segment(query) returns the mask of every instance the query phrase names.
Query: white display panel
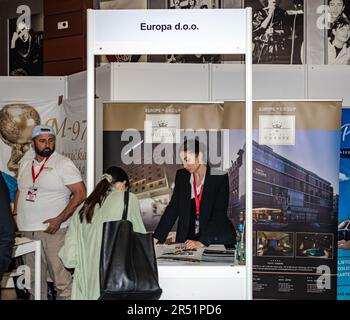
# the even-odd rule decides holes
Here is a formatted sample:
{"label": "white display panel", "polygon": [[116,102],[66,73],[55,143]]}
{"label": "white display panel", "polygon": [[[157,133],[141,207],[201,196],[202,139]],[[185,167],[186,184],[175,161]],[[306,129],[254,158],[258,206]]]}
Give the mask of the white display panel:
{"label": "white display panel", "polygon": [[158,63],[150,64],[127,64],[113,64],[113,87],[112,100],[137,101],[209,101],[209,68],[208,64],[199,64],[195,65],[181,64],[162,64]]}
{"label": "white display panel", "polygon": [[254,91],[253,98],[262,100],[279,99],[283,100],[288,99],[306,99],[305,73],[305,67],[300,65],[253,65],[253,85]]}
{"label": "white display panel", "polygon": [[308,66],[308,94],[310,99],[343,99],[343,107],[350,107],[350,95],[349,84],[350,66],[346,65],[326,65],[322,66]]}
{"label": "white display panel", "polygon": [[160,300],[244,300],[246,297],[245,287],[246,275],[246,268],[243,266],[184,266],[158,265],[159,279],[160,286],[163,290]]}
{"label": "white display panel", "polygon": [[66,77],[42,77],[30,76],[26,77],[20,76],[5,76],[0,78],[0,96],[2,101],[8,101],[15,100],[13,101],[34,100],[48,100],[55,99],[62,95],[62,96],[66,97]]}
{"label": "white display panel", "polygon": [[145,54],[230,54],[235,53],[244,54],[246,50],[246,11],[242,9],[228,9],[224,10],[218,9],[204,10],[197,9],[193,10],[99,10],[93,11],[94,28],[93,32],[94,38],[93,52],[95,55],[104,54]]}
{"label": "white display panel", "polygon": [[[111,66],[114,64],[106,64],[95,69],[96,75],[96,95],[105,101],[111,99],[111,76],[112,78]],[[87,71],[83,71],[78,73],[67,76],[67,99],[72,99],[86,97],[87,95],[86,81],[87,77]]]}
{"label": "white display panel", "polygon": [[[307,99],[306,90],[305,66],[281,65],[253,65],[253,86],[254,90],[253,99],[279,99],[283,100],[288,99]],[[224,65],[212,65],[212,101],[233,100],[244,100],[245,83],[241,80],[245,73],[244,65],[222,64]]]}

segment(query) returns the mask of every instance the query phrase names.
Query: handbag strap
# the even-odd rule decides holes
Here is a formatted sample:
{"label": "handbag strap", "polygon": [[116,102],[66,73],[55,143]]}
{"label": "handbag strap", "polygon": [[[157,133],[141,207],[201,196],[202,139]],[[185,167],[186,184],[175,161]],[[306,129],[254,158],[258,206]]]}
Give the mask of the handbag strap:
{"label": "handbag strap", "polygon": [[129,192],[127,191],[125,192],[124,193],[124,206],[122,220],[127,220],[128,207],[129,201]]}

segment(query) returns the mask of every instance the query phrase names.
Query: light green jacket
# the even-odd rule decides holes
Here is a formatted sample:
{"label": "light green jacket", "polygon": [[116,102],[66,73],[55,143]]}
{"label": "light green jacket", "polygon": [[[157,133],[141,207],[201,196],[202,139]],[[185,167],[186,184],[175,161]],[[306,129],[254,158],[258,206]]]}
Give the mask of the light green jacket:
{"label": "light green jacket", "polygon": [[[98,299],[100,295],[99,278],[100,253],[102,240],[103,226],[103,222],[110,221],[121,220],[123,211],[124,201],[124,192],[117,190],[113,190],[105,200],[101,208],[96,204],[93,218],[91,224],[84,222],[80,223],[79,212],[81,206],[77,209],[71,219],[71,221],[65,237],[65,242],[59,253],[59,255],[65,267],[74,269],[72,293],[71,300],[94,300]],[[138,199],[134,194],[130,193],[128,213],[127,219],[132,222],[134,232],[146,233],[146,231],[140,213],[140,207]]]}

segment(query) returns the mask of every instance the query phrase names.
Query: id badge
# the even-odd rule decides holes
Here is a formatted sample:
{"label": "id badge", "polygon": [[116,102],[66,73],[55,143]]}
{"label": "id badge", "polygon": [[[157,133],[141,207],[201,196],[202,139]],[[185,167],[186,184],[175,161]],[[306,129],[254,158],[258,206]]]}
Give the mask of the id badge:
{"label": "id badge", "polygon": [[199,234],[199,220],[200,219],[196,218],[195,225],[195,234]]}
{"label": "id badge", "polygon": [[26,196],[26,201],[35,202],[37,194],[37,188],[33,186],[31,187],[30,187]]}

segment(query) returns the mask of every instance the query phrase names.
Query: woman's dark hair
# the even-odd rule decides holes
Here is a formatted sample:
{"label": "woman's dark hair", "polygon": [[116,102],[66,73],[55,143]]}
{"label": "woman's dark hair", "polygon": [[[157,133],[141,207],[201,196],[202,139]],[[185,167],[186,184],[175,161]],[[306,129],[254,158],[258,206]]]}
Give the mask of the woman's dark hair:
{"label": "woman's dark hair", "polygon": [[118,182],[122,182],[126,181],[126,187],[129,187],[129,179],[127,173],[120,167],[113,166],[108,168],[104,173],[112,176],[112,181],[110,182],[104,177],[96,186],[90,195],[88,196],[79,212],[80,220],[82,222],[86,219],[87,223],[91,223],[94,212],[95,205],[98,204],[101,206],[108,194],[110,190],[112,185]]}
{"label": "woman's dark hair", "polygon": [[195,139],[188,140],[186,139],[180,148],[179,152],[186,152],[193,153],[197,156],[200,154],[198,153],[202,153],[203,157],[203,161],[206,162],[206,148],[204,144]]}
{"label": "woman's dark hair", "polygon": [[343,26],[350,25],[350,22],[348,18],[344,17],[340,17],[332,24],[330,38],[331,36],[331,41],[332,43],[335,38],[335,36],[332,31],[335,30],[342,28]]}

